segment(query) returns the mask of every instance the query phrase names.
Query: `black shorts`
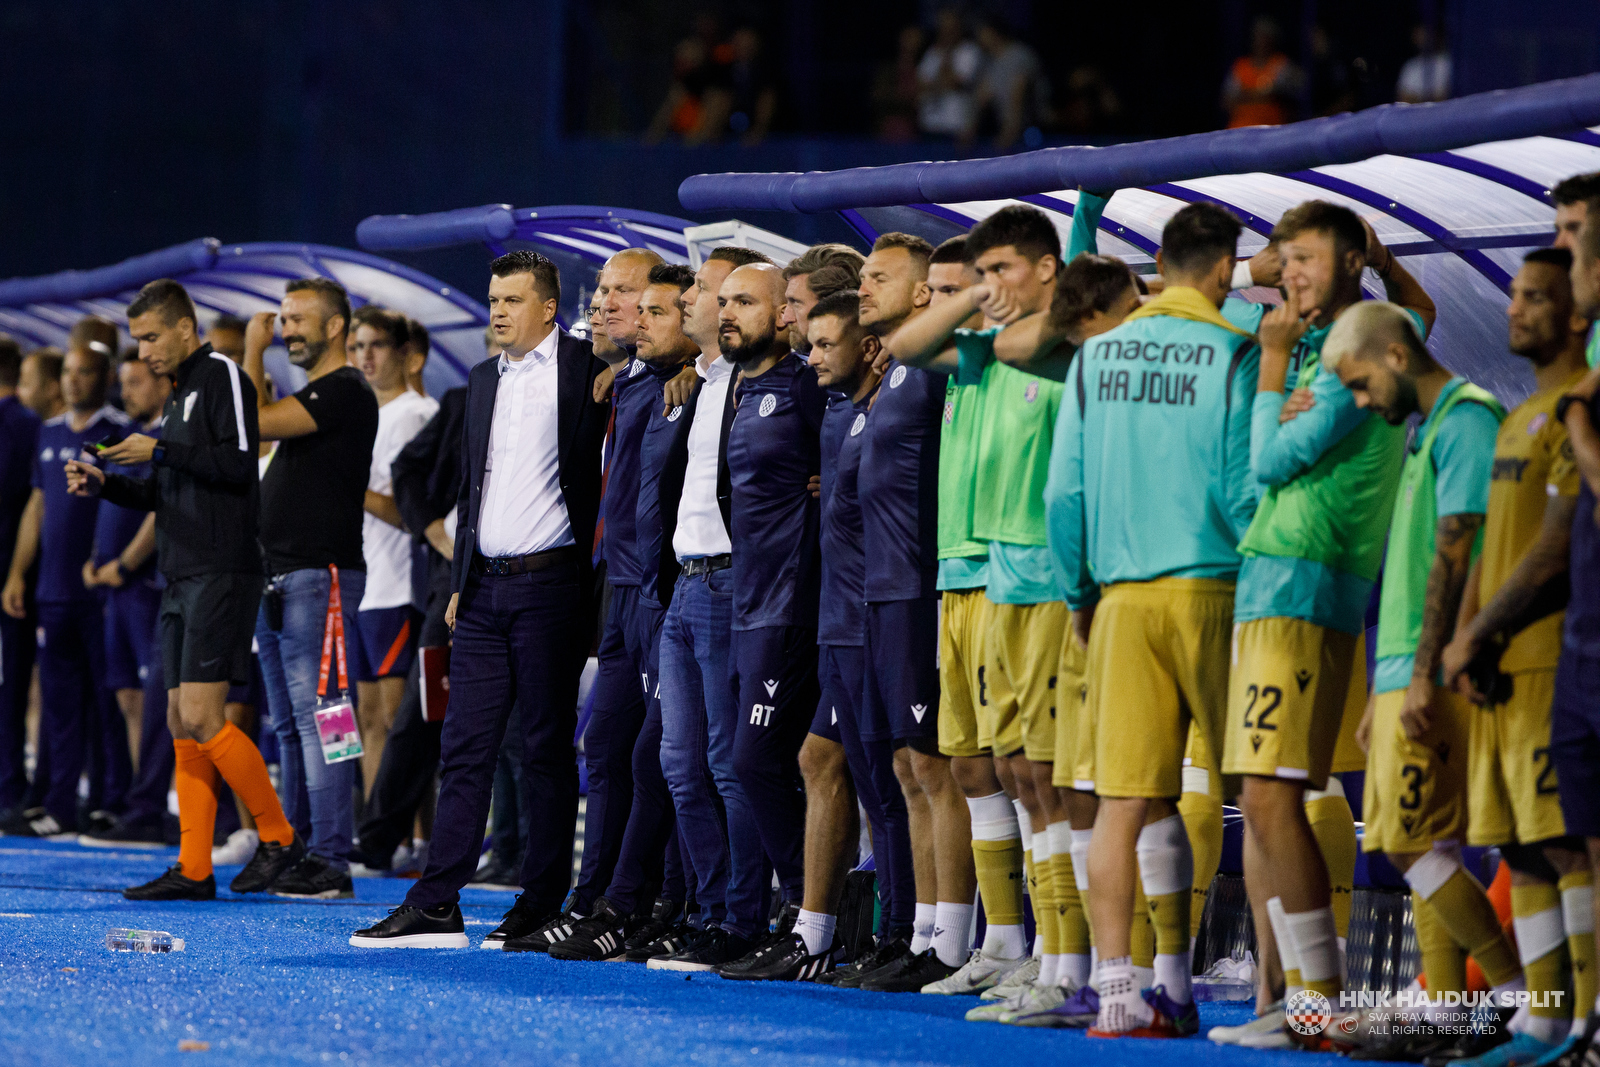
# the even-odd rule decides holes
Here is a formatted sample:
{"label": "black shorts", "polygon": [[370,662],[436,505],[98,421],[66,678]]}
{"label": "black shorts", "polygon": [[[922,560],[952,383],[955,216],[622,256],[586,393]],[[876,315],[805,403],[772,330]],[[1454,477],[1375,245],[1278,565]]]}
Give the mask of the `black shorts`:
{"label": "black shorts", "polygon": [[165,683],[170,690],[182,683],[226,682],[243,687],[251,682],[251,649],[264,581],[260,575],[231,573],[201,574],[169,583],[163,594],[160,608],[159,627]]}
{"label": "black shorts", "polygon": [[860,714],[860,732],[863,740],[897,742],[918,739],[937,739],[940,690],[937,655],[939,644],[939,601],[929,598],[867,604],[864,648],[865,672]]}

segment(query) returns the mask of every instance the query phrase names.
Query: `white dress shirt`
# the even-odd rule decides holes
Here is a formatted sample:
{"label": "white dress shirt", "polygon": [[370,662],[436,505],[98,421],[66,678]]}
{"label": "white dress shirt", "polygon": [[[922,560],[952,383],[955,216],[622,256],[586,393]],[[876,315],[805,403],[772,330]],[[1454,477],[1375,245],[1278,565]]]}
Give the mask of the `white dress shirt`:
{"label": "white dress shirt", "polygon": [[559,479],[558,395],[557,345],[561,331],[554,328],[538,346],[518,361],[509,360],[503,353],[499,358],[499,380],[491,426],[478,523],[478,549],[486,557],[520,556],[575,544]]}
{"label": "white dress shirt", "polygon": [[725,358],[719,357],[707,367],[688,441],[687,463],[673,542],[674,551],[679,560],[731,553],[731,544],[717,496],[717,489],[723,415],[728,391],[732,383],[734,368]]}

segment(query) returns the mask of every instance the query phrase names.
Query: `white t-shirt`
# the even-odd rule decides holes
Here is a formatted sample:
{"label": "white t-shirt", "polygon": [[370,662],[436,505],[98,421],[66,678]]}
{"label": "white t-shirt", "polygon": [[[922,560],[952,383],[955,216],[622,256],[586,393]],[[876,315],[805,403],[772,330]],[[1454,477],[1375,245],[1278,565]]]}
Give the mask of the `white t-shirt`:
{"label": "white t-shirt", "polygon": [[[974,87],[983,64],[984,54],[974,41],[964,40],[948,50],[935,45],[927,50],[918,65],[918,78],[925,91],[919,109],[919,121],[924,132],[952,136],[963,133],[971,121],[974,102]],[[940,90],[932,88],[947,57],[959,88]]]}
{"label": "white t-shirt", "polygon": [[1397,96],[1420,101],[1437,101],[1449,99],[1451,95],[1451,60],[1448,52],[1414,56],[1403,65],[1397,84]]}
{"label": "white t-shirt", "polygon": [[[409,605],[412,601],[412,539],[410,534],[369,513],[363,513],[363,550],[367,571],[366,588],[358,609],[363,611]],[[368,489],[387,496],[393,496],[391,466],[398,454],[426,424],[438,409],[438,402],[407,389],[394,399],[380,407]]]}

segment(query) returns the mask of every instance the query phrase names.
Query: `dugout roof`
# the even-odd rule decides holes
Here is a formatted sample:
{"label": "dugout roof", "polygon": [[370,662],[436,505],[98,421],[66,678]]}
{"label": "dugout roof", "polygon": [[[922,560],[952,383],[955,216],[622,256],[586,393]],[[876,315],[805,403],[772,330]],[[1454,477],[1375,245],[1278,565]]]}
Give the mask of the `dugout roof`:
{"label": "dugout roof", "polygon": [[[72,324],[85,315],[97,314],[117,324],[127,344],[125,308],[145,283],[168,276],[182,282],[196,303],[204,328],[223,312],[246,318],[260,311],[277,311],[287,280],[309,277],[330,277],[346,287],[356,307],[372,302],[405,313],[429,327],[432,350],[424,376],[434,396],[465,381],[465,371],[484,354],[483,332],[489,316],[479,302],[417,270],[364,252],[320,245],[269,242],[225,245],[213,238],[202,238],[100,268],[0,281],[0,330],[15,336],[25,348],[64,344]],[[304,373],[290,366],[280,346],[268,352],[268,370],[279,387],[299,388]]]}
{"label": "dugout roof", "polygon": [[[1067,147],[980,160],[918,163],[830,172],[696,175],[682,183],[679,200],[690,210],[836,211],[869,242],[882,232],[901,229],[937,241],[961,232],[1007,203],[1026,202],[1048,211],[1066,240],[1078,188],[1117,189],[1100,224],[1100,248],[1149,273],[1165,221],[1188,201],[1210,200],[1231,208],[1246,224],[1240,255],[1258,252],[1283,210],[1315,197],[1347,205],[1366,218],[1433,296],[1441,312],[1429,345],[1444,362],[1514,403],[1531,392],[1532,372],[1506,349],[1505,290],[1526,252],[1554,238],[1549,186],[1572,174],[1600,169],[1600,81],[1599,74],[1426,105],[1394,105],[1287,125],[1223,131],[1101,148]],[[1369,271],[1366,289],[1381,298],[1381,284]],[[1277,300],[1275,291],[1256,290],[1255,298]]]}

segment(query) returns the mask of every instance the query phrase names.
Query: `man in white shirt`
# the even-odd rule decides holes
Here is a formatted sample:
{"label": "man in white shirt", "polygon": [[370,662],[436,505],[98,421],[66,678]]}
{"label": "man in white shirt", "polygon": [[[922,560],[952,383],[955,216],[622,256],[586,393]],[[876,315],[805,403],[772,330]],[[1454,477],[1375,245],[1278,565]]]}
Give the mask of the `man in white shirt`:
{"label": "man in white shirt", "polygon": [[370,797],[382,758],[386,738],[402,697],[416,648],[419,614],[413,605],[413,544],[394,499],[390,467],[400,450],[420,431],[438,408],[438,403],[409,388],[413,375],[419,375],[425,356],[412,348],[408,321],[404,316],[369,305],[358,313],[349,356],[373,390],[379,405],[378,427],[364,502],[363,551],[367,566],[367,582],[357,616],[357,632],[349,643],[349,655],[358,693],[357,714],[362,741],[363,796]]}
{"label": "man in white shirt", "polygon": [[579,788],[574,748],[578,682],[594,623],[590,553],[600,500],[600,457],[610,406],[593,398],[594,379],[605,369],[587,342],[574,339],[556,325],[561,279],[554,263],[534,251],[515,251],[492,261],[489,294],[490,325],[502,355],[476,365],[468,375],[464,437],[464,474],[452,562],[452,596],[445,618],[453,630],[450,704],[441,735],[441,782],[428,865],[400,908],[349,939],[355,947],[467,947],[458,894],[477,867],[497,756],[514,703],[522,727],[523,796],[532,810],[520,879],[523,893],[484,947],[509,948],[557,913],[570,884]]}
{"label": "man in white shirt", "polygon": [[[682,487],[670,541],[681,568],[661,631],[659,657],[663,734],[660,760],[672,794],[680,840],[695,874],[700,913],[691,920],[701,933],[678,952],[649,959],[650,969],[709,970],[749,951],[749,931],[732,932],[723,928],[732,911],[748,911],[749,900],[760,899],[765,887],[759,831],[745,791],[733,768],[733,746],[738,708],[729,682],[732,615],[731,540],[729,514],[731,487],[724,453],[733,411],[730,395],[736,382],[735,367],[720,354],[717,295],[724,280],[739,265],[771,262],[758,253],[738,248],[717,248],[683,295],[684,333],[700,347],[703,382],[694,402],[682,463]],[[720,796],[726,819],[718,816],[716,800]],[[663,513],[669,508],[663,488]]]}

